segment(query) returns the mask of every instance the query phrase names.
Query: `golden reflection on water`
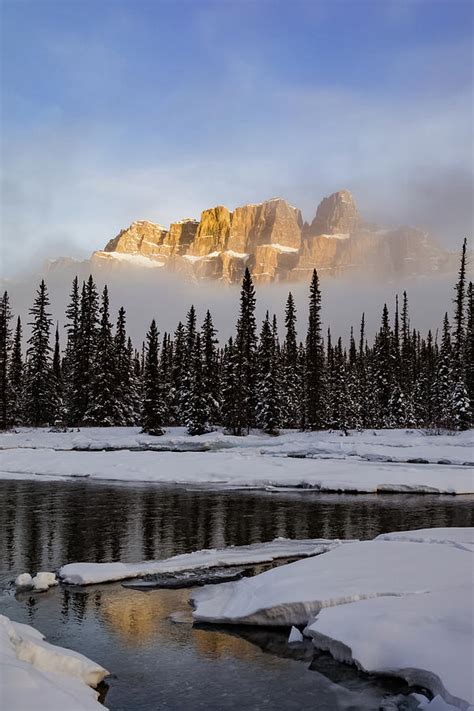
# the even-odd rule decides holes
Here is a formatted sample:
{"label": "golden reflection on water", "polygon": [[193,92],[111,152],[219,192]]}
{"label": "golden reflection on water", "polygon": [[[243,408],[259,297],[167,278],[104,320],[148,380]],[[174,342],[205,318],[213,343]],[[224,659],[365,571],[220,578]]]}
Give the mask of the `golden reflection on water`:
{"label": "golden reflection on water", "polygon": [[[122,643],[130,647],[146,647],[153,643],[158,645],[164,642],[178,646],[187,646],[191,643],[197,653],[212,659],[217,659],[227,656],[237,657],[242,659],[255,656],[255,649],[252,644],[242,639],[221,632],[196,628],[191,628],[192,620],[189,603],[190,589],[174,590],[157,590],[142,592],[115,585],[101,586],[100,597],[99,615],[112,633],[118,635]],[[179,613],[180,622],[173,622],[170,616],[174,613]]]}

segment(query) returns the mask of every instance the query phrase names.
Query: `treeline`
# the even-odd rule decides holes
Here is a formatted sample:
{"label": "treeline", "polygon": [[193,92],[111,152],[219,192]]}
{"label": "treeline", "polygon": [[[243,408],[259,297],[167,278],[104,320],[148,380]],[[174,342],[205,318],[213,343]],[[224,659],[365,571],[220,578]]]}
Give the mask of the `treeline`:
{"label": "treeline", "polygon": [[451,324],[446,313],[440,333],[423,336],[411,326],[406,292],[400,304],[397,297],[393,316],[383,307],[380,327],[371,344],[366,337],[364,315],[357,336],[352,330],[347,348],[328,331],[323,338],[321,319],[321,295],[317,271],[313,272],[309,296],[309,316],[305,341],[298,343],[296,307],[289,293],[284,316],[284,339],[280,342],[277,318],[267,314],[258,332],[255,315],[256,295],[249,270],[244,273],[240,299],[240,312],[233,338],[220,347],[209,310],[199,329],[193,305],[174,333],[161,336],[153,319],[140,352],[135,349],[126,331],[126,311],[120,307],[114,328],[111,321],[107,286],[100,296],[91,275],[81,287],[75,277],[66,313],[65,344],[62,350],[58,326],[53,339],[47,287],[42,280],[29,313],[31,333],[24,350],[20,317],[13,325],[7,292],[0,303],[0,428],[5,429],[20,425],[51,426],[58,430],[81,426],[141,425],[144,432],[160,436],[168,425],[186,425],[190,434],[201,434],[219,425],[232,434],[243,435],[255,427],[274,435],[282,428],[298,428],[303,430],[408,427],[464,429],[472,425],[474,409],[474,328],[472,283],[466,284],[466,244],[464,240]]}

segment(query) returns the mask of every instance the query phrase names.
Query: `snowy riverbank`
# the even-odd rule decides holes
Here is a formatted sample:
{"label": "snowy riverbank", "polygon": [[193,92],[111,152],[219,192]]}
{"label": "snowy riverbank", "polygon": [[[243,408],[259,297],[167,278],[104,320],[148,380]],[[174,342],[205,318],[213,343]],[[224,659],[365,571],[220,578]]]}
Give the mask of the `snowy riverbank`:
{"label": "snowy riverbank", "polygon": [[105,707],[98,702],[98,694],[94,689],[110,673],[99,665],[77,652],[50,644],[44,640],[44,636],[37,630],[31,626],[15,622],[0,614],[0,708],[10,711],[30,711],[41,708],[50,711],[68,710],[79,711],[104,711]]}
{"label": "snowy riverbank", "polygon": [[82,477],[97,479],[237,487],[307,487],[322,491],[443,493],[448,494],[474,494],[473,458],[474,431],[436,435],[417,431],[393,430],[368,430],[343,436],[340,432],[322,432],[306,433],[288,431],[275,438],[256,433],[246,437],[228,436],[219,431],[197,437],[189,437],[183,428],[170,428],[163,437],[153,437],[141,434],[138,428],[86,428],[66,433],[52,433],[45,429],[22,429],[0,435],[0,476],[7,478],[41,476],[53,478]]}

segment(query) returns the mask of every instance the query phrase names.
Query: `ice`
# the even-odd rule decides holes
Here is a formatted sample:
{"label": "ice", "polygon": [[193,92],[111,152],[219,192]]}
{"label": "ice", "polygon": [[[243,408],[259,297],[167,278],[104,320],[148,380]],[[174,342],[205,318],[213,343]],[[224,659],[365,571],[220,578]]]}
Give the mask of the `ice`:
{"label": "ice", "polygon": [[44,640],[44,636],[37,630],[27,625],[11,621],[8,617],[0,615],[0,673],[2,684],[0,694],[1,708],[10,711],[32,711],[41,708],[50,711],[98,711],[105,708],[97,701],[98,694],[90,687],[96,687],[108,674],[107,670],[79,653],[50,644]]}
{"label": "ice", "polygon": [[385,534],[372,541],[352,542],[334,548],[323,555],[275,568],[252,578],[201,589],[193,592],[194,620],[200,622],[275,626],[306,625],[304,634],[311,637],[316,647],[329,651],[338,661],[354,663],[365,671],[402,677],[411,685],[427,688],[436,698],[422,705],[431,711],[453,708],[468,709],[474,702],[472,671],[474,664],[473,633],[473,562],[471,545],[474,535],[474,528],[436,528]]}
{"label": "ice", "polygon": [[66,564],[57,573],[62,581],[69,584],[82,585],[102,583],[153,575],[222,567],[255,565],[293,557],[307,557],[321,554],[344,542],[337,539],[319,539],[297,540],[278,538],[273,541],[242,546],[234,546],[221,549],[206,549],[161,560],[136,563],[87,563],[83,562]]}
{"label": "ice", "polygon": [[288,639],[288,644],[299,643],[303,642],[303,638],[304,639],[302,634],[298,628],[292,625]]}
{"label": "ice", "polygon": [[[141,434],[138,428],[84,428],[79,432],[51,433],[43,429],[23,429],[16,433],[0,434],[1,461],[0,475],[7,478],[40,476],[55,477],[85,477],[100,479],[192,484],[210,484],[226,487],[295,487],[338,492],[401,492],[459,494],[474,493],[474,478],[471,467],[464,465],[473,458],[473,431],[437,436],[417,431],[398,430],[355,432],[346,437],[339,432],[323,432],[305,433],[290,431],[273,438],[261,433],[252,433],[246,438],[230,436],[218,431],[195,437],[188,436],[183,428],[170,428],[163,437],[155,438]],[[448,459],[452,464],[437,464]],[[413,463],[424,459],[428,464]]]}

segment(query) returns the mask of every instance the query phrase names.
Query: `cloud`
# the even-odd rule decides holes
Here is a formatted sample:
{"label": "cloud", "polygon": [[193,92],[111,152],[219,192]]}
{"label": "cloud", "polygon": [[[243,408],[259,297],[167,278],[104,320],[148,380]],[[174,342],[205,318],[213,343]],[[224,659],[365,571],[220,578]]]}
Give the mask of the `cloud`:
{"label": "cloud", "polygon": [[[224,57],[226,72],[217,85],[189,85],[185,94],[179,88],[158,99],[156,94],[142,97],[144,102],[130,106],[125,93],[123,106],[103,106],[70,118],[59,107],[42,113],[33,125],[10,128],[3,150],[2,223],[4,273],[11,274],[41,257],[73,254],[86,256],[135,219],[148,219],[165,224],[186,216],[199,216],[201,210],[216,204],[236,205],[280,195],[302,208],[306,220],[312,218],[320,198],[340,188],[350,188],[367,219],[394,224],[419,224],[433,230],[448,247],[458,246],[461,236],[472,228],[472,96],[470,83],[445,80],[440,84],[424,78],[428,67],[454,66],[469,55],[469,47],[446,47],[401,53],[393,61],[392,72],[399,79],[406,72],[407,92],[393,95],[384,87],[324,87],[321,83],[296,85],[268,73],[264,64],[255,58],[250,61],[230,50]],[[103,57],[116,92],[121,63],[106,53]],[[75,49],[59,44],[53,49],[74,66]],[[84,87],[95,60],[75,74],[78,85]],[[94,49],[93,56],[101,56],[101,49]],[[99,94],[100,81],[91,95]],[[423,91],[413,90],[422,83]]]}

